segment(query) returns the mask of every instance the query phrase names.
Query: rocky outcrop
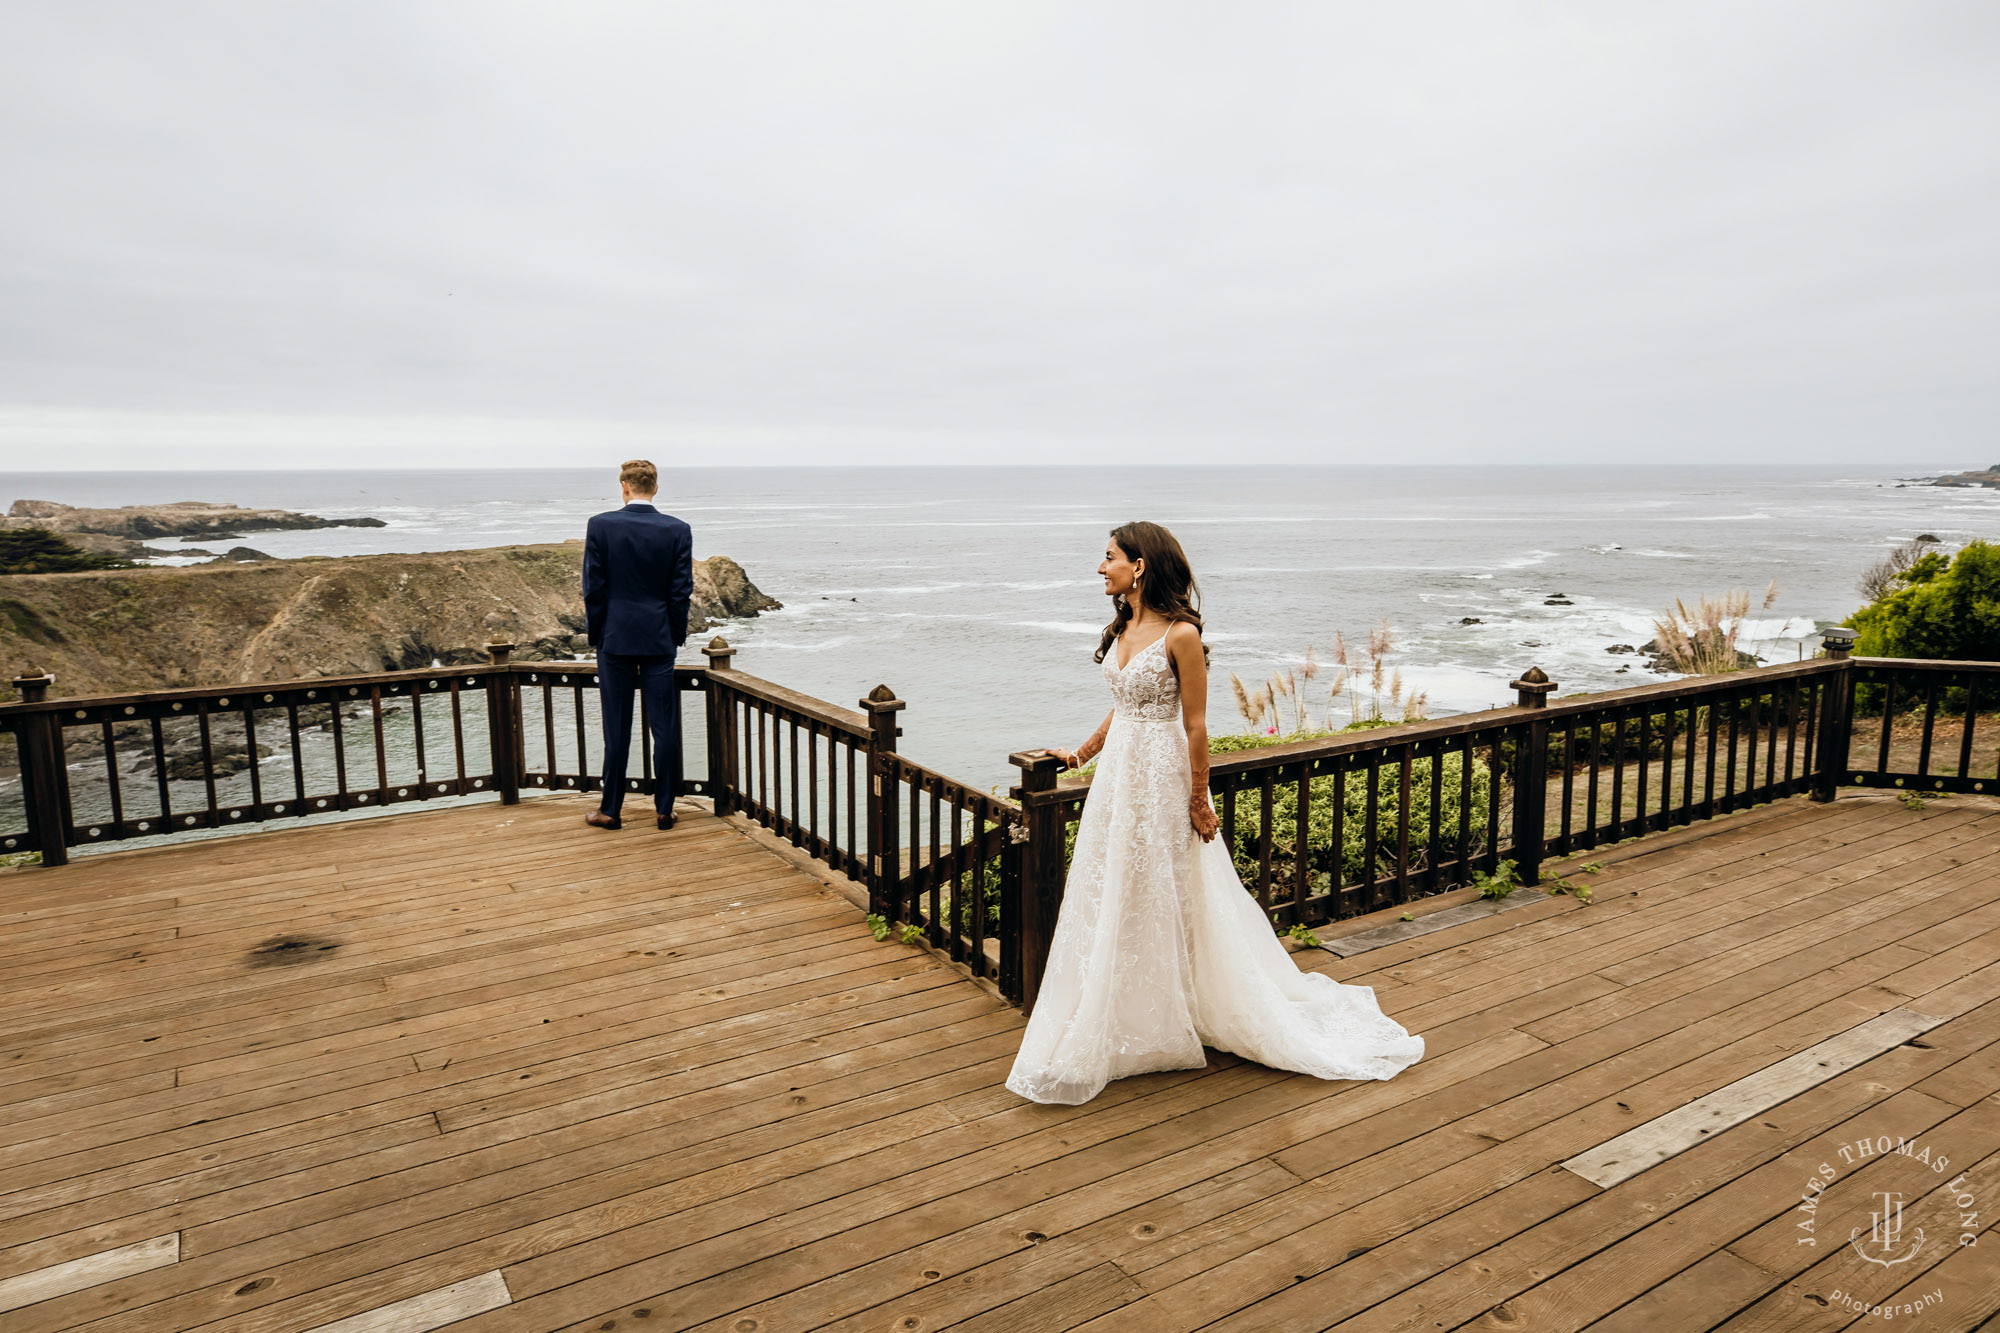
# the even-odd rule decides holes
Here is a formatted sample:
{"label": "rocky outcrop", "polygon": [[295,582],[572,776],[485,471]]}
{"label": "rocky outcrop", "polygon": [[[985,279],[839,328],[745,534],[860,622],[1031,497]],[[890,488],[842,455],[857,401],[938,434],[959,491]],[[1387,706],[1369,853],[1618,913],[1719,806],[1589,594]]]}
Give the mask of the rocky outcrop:
{"label": "rocky outcrop", "polygon": [[[456,552],[214,563],[194,566],[0,577],[0,681],[37,667],[54,673],[58,697],[372,672],[484,661],[486,642],[511,641],[516,659],[538,660],[587,655],[581,594],[581,541]],[[733,559],[714,557],[696,563],[690,635],[780,606],[754,586]]]}
{"label": "rocky outcrop", "polygon": [[192,501],[116,508],[81,508],[46,500],[16,500],[1,523],[9,527],[39,527],[62,534],[90,534],[133,541],[174,537],[230,538],[249,532],[324,529],[338,527],[385,527],[383,520],[367,517],[329,519],[313,515],[275,509],[247,509],[231,504]]}
{"label": "rocky outcrop", "polygon": [[1943,487],[1965,487],[2000,488],[2000,463],[1991,467],[1931,478],[1927,484]]}

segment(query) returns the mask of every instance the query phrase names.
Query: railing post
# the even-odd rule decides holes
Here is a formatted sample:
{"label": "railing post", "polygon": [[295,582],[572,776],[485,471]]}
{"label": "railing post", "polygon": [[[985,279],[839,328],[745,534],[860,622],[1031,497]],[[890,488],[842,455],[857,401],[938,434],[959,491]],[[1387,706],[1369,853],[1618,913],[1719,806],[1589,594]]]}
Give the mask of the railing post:
{"label": "railing post", "polygon": [[[718,817],[734,810],[735,776],[733,768],[736,751],[728,732],[734,719],[734,708],[726,705],[711,674],[704,679],[705,721],[709,786],[714,812]],[[708,673],[730,670],[734,651],[719,634],[700,650],[708,660]]]}
{"label": "railing post", "polygon": [[[518,804],[524,767],[520,725],[520,699],[517,681],[510,671],[497,670],[487,676],[487,707],[494,787],[499,793],[503,804]],[[513,644],[495,641],[487,645],[490,663],[497,668],[506,668]]]}
{"label": "railing post", "polygon": [[1510,683],[1517,692],[1517,706],[1534,711],[1526,726],[1515,757],[1513,838],[1518,882],[1531,886],[1539,883],[1547,823],[1547,759],[1548,727],[1545,714],[1547,696],[1558,687],[1539,667],[1531,667],[1521,678]]}
{"label": "railing post", "polygon": [[1066,880],[1064,848],[1065,823],[1060,806],[1052,798],[1065,765],[1054,754],[1040,750],[1010,754],[1010,761],[1021,770],[1022,781],[1012,794],[1022,807],[1027,836],[1020,857],[1019,949],[1021,1004],[1024,1016],[1032,1013],[1048,957]]}
{"label": "railing post", "polygon": [[869,782],[866,798],[869,857],[867,878],[871,913],[893,918],[891,896],[900,878],[901,858],[896,836],[895,785],[893,760],[901,730],[894,715],[907,706],[884,684],[879,684],[859,705],[869,716],[870,732],[867,769]]}
{"label": "railing post", "polygon": [[[42,866],[61,866],[67,863],[66,838],[68,801],[66,764],[60,719],[54,711],[24,714],[17,740],[28,814],[39,844]],[[42,704],[55,678],[43,670],[13,678],[14,685],[24,704]]]}
{"label": "railing post", "polygon": [[[1858,635],[1854,629],[1842,626],[1822,631],[1822,643],[1828,659],[1841,663],[1841,669],[1827,677],[1817,767],[1810,798],[1817,802],[1828,802],[1835,799],[1846,771],[1850,745],[1855,674],[1850,655]],[[1883,726],[1888,728],[1890,721],[1885,712]]]}

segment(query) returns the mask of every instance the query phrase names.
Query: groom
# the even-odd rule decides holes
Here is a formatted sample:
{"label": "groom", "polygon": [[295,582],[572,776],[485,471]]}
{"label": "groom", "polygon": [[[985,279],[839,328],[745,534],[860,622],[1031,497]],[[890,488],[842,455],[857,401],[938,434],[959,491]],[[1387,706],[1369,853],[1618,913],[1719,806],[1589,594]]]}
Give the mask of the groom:
{"label": "groom", "polygon": [[674,677],[674,654],[685,639],[692,591],[690,526],[654,508],[658,474],[652,462],[636,460],[623,463],[619,476],[624,508],[595,515],[588,522],[583,561],[583,587],[589,643],[597,648],[604,750],[601,808],[584,816],[587,824],[604,829],[620,829],[635,691],[642,691],[654,744],[656,826],[666,830],[674,825],[673,804],[682,773],[678,694]]}

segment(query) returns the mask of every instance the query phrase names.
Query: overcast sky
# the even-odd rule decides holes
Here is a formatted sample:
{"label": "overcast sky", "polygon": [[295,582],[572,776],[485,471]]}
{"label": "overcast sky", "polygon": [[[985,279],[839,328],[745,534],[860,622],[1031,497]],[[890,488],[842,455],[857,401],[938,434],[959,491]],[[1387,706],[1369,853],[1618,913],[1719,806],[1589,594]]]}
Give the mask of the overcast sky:
{"label": "overcast sky", "polygon": [[0,11],[0,466],[589,463],[644,448],[671,462],[1666,460],[2000,462],[2000,4],[1914,0],[1687,3],[850,3],[370,3],[9,0]]}

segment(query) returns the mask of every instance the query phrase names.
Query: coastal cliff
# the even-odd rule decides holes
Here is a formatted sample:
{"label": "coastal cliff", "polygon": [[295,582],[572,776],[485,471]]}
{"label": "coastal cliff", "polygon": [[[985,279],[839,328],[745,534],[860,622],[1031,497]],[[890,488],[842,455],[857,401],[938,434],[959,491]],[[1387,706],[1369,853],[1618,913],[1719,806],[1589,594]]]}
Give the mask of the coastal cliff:
{"label": "coastal cliff", "polygon": [[313,530],[341,527],[381,528],[386,522],[374,517],[329,518],[279,509],[247,509],[233,504],[197,501],[112,508],[81,508],[53,501],[26,499],[14,501],[0,526],[42,528],[65,535],[86,534],[134,541],[172,537],[231,538],[250,532]]}
{"label": "coastal cliff", "polygon": [[[580,541],[453,552],[305,559],[0,577],[0,692],[12,699],[11,677],[37,667],[55,674],[57,697],[373,672],[485,661],[482,645],[495,639],[514,642],[516,658],[534,660],[584,653]],[[757,589],[734,561],[720,556],[696,562],[690,634],[780,605]]]}

